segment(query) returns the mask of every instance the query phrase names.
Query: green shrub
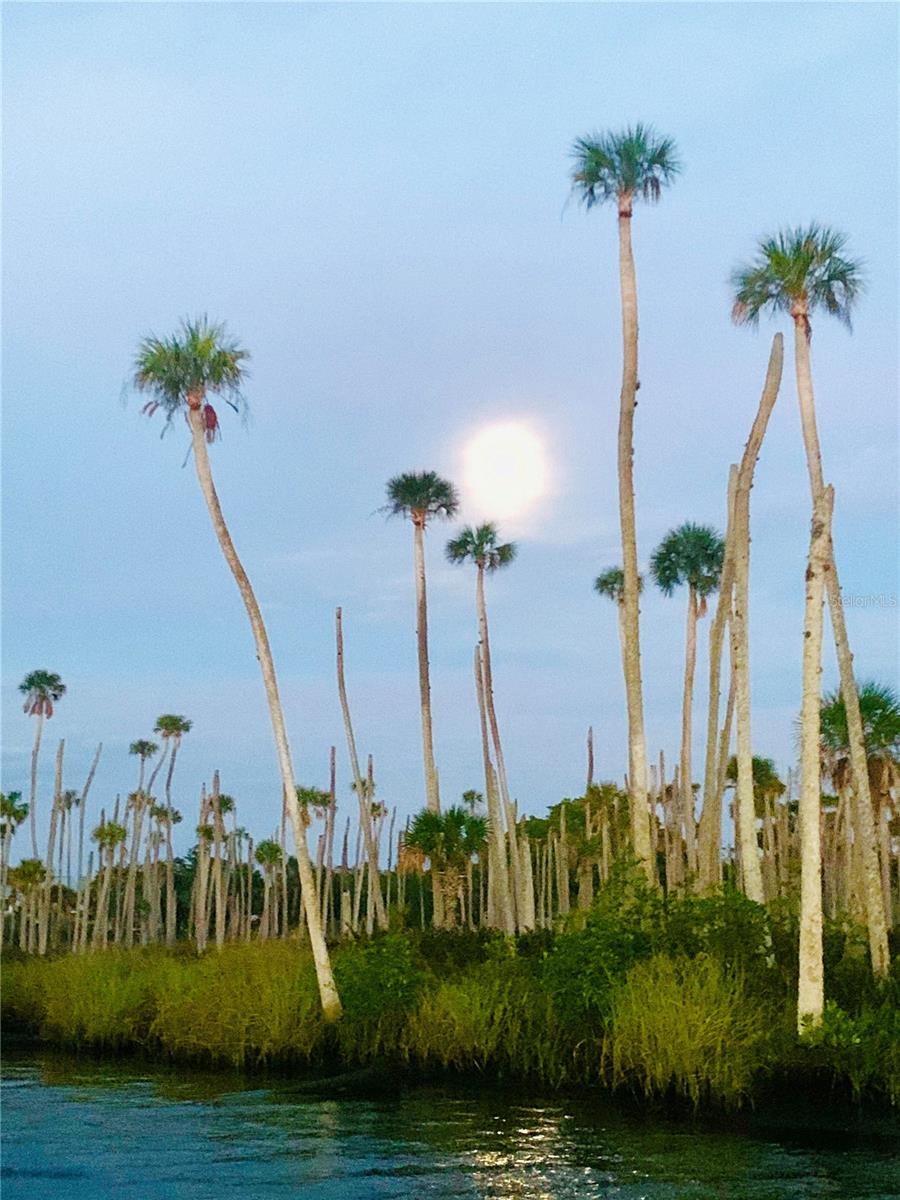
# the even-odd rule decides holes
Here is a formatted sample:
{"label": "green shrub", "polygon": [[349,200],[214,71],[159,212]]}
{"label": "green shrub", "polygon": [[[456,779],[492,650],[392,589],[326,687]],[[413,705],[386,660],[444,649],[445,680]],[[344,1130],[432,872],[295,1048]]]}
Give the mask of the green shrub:
{"label": "green shrub", "polygon": [[854,1098],[858,1100],[868,1091],[877,1091],[887,1096],[893,1105],[900,1105],[900,1008],[889,996],[876,1008],[865,1007],[857,1017],[847,1013],[832,1001],[826,1002],[822,1024],[804,1033],[801,1043],[812,1053],[816,1065],[823,1065],[837,1080],[846,1080],[850,1085]]}
{"label": "green shrub", "polygon": [[400,934],[388,934],[364,943],[342,947],[334,957],[335,978],[344,1008],[344,1016],[336,1030],[339,1046],[345,1055],[359,1061],[365,1061],[396,1048],[404,1015],[413,1008],[426,981],[426,974],[416,961],[410,939]]}
{"label": "green shrub", "polygon": [[606,1054],[613,1086],[629,1085],[649,1097],[673,1093],[689,1099],[696,1105],[706,1099],[728,1105],[738,1104],[749,1095],[754,1076],[766,1062],[765,1013],[747,997],[740,976],[711,956],[703,955],[693,958],[656,956],[634,966],[613,993],[611,1024]]}

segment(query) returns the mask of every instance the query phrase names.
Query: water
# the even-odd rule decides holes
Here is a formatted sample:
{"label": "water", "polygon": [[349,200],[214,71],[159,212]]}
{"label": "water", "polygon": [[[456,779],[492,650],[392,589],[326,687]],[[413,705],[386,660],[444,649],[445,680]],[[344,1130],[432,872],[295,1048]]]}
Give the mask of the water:
{"label": "water", "polygon": [[833,1197],[843,1200],[900,1200],[900,1140],[893,1122],[833,1124],[829,1131],[796,1125],[788,1136],[760,1113],[749,1129],[734,1130],[630,1116],[613,1107],[574,1100],[529,1101],[523,1092],[414,1087],[384,1099],[327,1098],[302,1092],[287,1079],[254,1086],[241,1077],[14,1051],[7,1056],[3,1084],[2,1200],[227,1200],[232,1196],[247,1200],[368,1200],[374,1198],[565,1200],[608,1197],[622,1200],[782,1200]]}

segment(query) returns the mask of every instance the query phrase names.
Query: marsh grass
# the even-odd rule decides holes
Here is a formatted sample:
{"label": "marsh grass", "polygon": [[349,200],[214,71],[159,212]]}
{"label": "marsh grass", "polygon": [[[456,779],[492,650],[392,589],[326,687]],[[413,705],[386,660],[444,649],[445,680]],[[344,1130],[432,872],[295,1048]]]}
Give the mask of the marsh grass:
{"label": "marsh grass", "polygon": [[749,999],[739,974],[711,956],[669,958],[657,955],[632,967],[625,980],[613,993],[607,1053],[613,1086],[630,1085],[646,1096],[665,1096],[671,1092],[690,1100],[695,1106],[707,1100],[726,1105],[738,1104],[750,1095],[755,1076],[766,1066],[766,1019],[764,1011]]}

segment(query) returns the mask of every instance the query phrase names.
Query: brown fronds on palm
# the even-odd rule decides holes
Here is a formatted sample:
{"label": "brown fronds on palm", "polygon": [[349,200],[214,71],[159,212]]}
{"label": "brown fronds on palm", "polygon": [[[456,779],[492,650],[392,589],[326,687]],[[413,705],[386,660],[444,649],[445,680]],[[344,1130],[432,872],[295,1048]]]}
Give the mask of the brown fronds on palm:
{"label": "brown fronds on palm", "polygon": [[864,286],[863,270],[860,262],[845,256],[846,235],[814,223],[806,227],[790,228],[759,240],[755,260],[734,270],[731,279],[735,297],[731,317],[736,324],[757,325],[762,314],[783,312],[802,323],[808,338],[811,334],[810,316],[817,309],[836,317],[850,328],[852,310]]}
{"label": "brown fronds on palm", "polygon": [[150,397],[141,411],[149,417],[161,409],[165,417],[163,435],[179,412],[186,414],[189,409],[201,409],[207,443],[213,442],[220,435],[218,415],[208,396],[219,396],[238,413],[242,414],[247,410],[241,387],[247,376],[246,364],[250,354],[228,338],[224,324],[211,323],[205,315],[193,320],[183,319],[177,333],[168,338],[147,337],[140,343],[134,364],[133,385],[135,390]]}
{"label": "brown fronds on palm", "polygon": [[513,543],[500,543],[497,528],[493,523],[486,522],[475,528],[468,526],[464,527],[459,534],[448,542],[445,551],[447,559],[451,564],[459,564],[470,561],[490,572],[495,571],[513,562],[517,554],[517,546]]}
{"label": "brown fronds on palm", "polygon": [[424,471],[401,474],[390,479],[387,485],[387,503],[382,510],[391,516],[406,516],[415,523],[424,527],[432,516],[447,519],[454,517],[459,507],[459,497],[453,484],[431,471]]}
{"label": "brown fronds on palm", "polygon": [[43,715],[48,718],[52,717],[55,704],[66,694],[66,688],[59,675],[45,670],[36,670],[27,674],[19,686],[19,690],[25,697],[23,711],[29,715]]}
{"label": "brown fronds on palm", "polygon": [[681,170],[673,138],[659,136],[651,126],[638,123],[619,132],[595,133],[576,139],[571,150],[576,167],[572,173],[572,190],[588,210],[601,203],[616,202],[621,216],[630,216],[633,200],[640,199],[649,203],[658,203],[663,188],[672,183]]}

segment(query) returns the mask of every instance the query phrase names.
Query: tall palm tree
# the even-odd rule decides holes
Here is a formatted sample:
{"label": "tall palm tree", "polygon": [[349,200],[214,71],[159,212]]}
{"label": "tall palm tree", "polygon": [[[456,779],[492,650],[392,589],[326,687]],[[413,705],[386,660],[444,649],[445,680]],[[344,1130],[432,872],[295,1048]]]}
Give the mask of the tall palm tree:
{"label": "tall palm tree", "polygon": [[459,507],[458,496],[453,484],[431,471],[400,474],[388,480],[386,512],[390,515],[403,516],[411,520],[414,532],[414,555],[416,594],[417,643],[426,801],[427,807],[434,812],[440,812],[439,784],[434,756],[428,652],[427,605],[424,548],[424,533],[429,520],[453,518]]}
{"label": "tall palm tree", "polygon": [[[8,793],[0,793],[0,917],[3,933],[5,933],[6,905],[6,893],[9,871],[9,863],[12,839],[18,827],[28,818],[28,805],[21,801],[21,792],[13,791]],[[0,933],[0,944],[2,944],[2,933]]]}
{"label": "tall palm tree", "polygon": [[103,819],[91,836],[97,842],[102,874],[99,887],[93,937],[94,948],[104,947],[107,943],[108,933],[108,915],[110,890],[117,851],[125,842],[127,835],[127,829],[119,822]]}
{"label": "tall palm tree", "polygon": [[685,668],[683,693],[682,730],[679,774],[680,780],[681,820],[686,841],[689,870],[695,873],[698,869],[691,756],[693,691],[696,660],[696,621],[706,613],[707,599],[717,589],[724,559],[725,545],[723,538],[711,527],[687,522],[666,535],[651,557],[650,574],[664,595],[671,596],[676,588],[687,585],[688,593]]}
{"label": "tall palm tree", "polygon": [[[446,557],[451,564],[475,563],[476,569],[476,608],[478,625],[484,704],[496,756],[498,781],[503,814],[496,810],[492,789],[488,789],[489,805],[496,811],[489,811],[489,822],[501,841],[505,821],[510,834],[510,847],[516,896],[515,908],[518,912],[522,906],[522,886],[515,845],[516,841],[515,818],[513,811],[494,700],[492,664],[484,587],[485,573],[492,573],[509,565],[515,560],[517,549],[515,543],[501,543],[496,526],[492,523],[485,523],[475,528],[466,525],[446,546]],[[495,844],[495,862],[498,849]]]}
{"label": "tall palm tree", "polygon": [[38,857],[23,860],[9,872],[9,883],[23,897],[20,910],[19,949],[32,952],[37,948],[37,913],[38,899],[46,879],[46,868]]}
{"label": "tall palm tree", "polygon": [[157,743],[147,739],[138,739],[130,744],[129,754],[139,758],[139,777],[137,791],[143,791],[145,770],[147,761],[158,753],[159,747]]}
{"label": "tall palm tree", "polygon": [[639,596],[633,472],[633,431],[638,379],[638,312],[636,278],[631,237],[633,207],[636,200],[655,203],[681,170],[673,139],[659,136],[651,127],[639,123],[617,133],[596,133],[577,139],[572,150],[575,166],[572,176],[574,192],[587,209],[603,203],[615,203],[618,216],[619,268],[623,339],[623,361],[618,440],[619,503],[624,575],[623,583],[624,667],[629,729],[629,776],[635,852],[650,879],[654,874],[647,795],[647,767],[640,660],[639,621]]}
{"label": "tall palm tree", "polygon": [[197,475],[219,544],[239,589],[247,611],[262,672],[282,780],[283,799],[292,820],[306,918],[323,1011],[327,1020],[337,1020],[342,1010],[316,904],[313,874],[306,839],[306,828],[296,800],[294,772],[272,654],[262,615],[249,579],[238,556],[224,518],[213,481],[208,454],[208,444],[215,440],[220,425],[212,400],[219,396],[239,411],[245,404],[241,390],[246,374],[247,352],[227,337],[224,328],[202,319],[183,322],[179,331],[167,340],[150,336],[141,343],[134,366],[134,386],[151,397],[144,409],[150,415],[161,409],[168,425],[181,413],[189,424]]}
{"label": "tall palm tree", "polygon": [[[824,493],[825,486],[816,418],[810,352],[813,314],[819,311],[837,318],[850,328],[852,311],[863,289],[862,265],[846,254],[847,236],[817,223],[804,227],[783,230],[758,242],[754,261],[736,268],[731,277],[734,291],[733,320],[738,324],[757,325],[762,313],[787,314],[793,319],[797,390],[813,507]],[[825,582],[840,674],[840,685],[847,709],[851,763],[855,785],[853,790],[862,861],[871,958],[876,975],[885,977],[891,967],[886,918],[880,884],[874,815],[866,765],[865,740],[833,544],[829,533],[829,566]]]}
{"label": "tall palm tree", "polygon": [[[168,809],[172,810],[172,784],[177,757],[183,736],[190,732],[193,722],[178,714],[163,714],[157,720],[154,731],[163,741],[169,751],[165,787],[166,805]],[[176,940],[177,912],[177,904],[174,883],[174,854],[171,835],[174,822],[166,822],[166,910],[165,927],[166,943],[173,946]]]}
{"label": "tall palm tree", "polygon": [[37,779],[39,754],[44,720],[52,717],[55,704],[65,695],[66,689],[59,675],[45,670],[36,670],[27,674],[19,686],[19,690],[25,697],[23,708],[26,714],[37,716],[34,745],[32,750],[31,773],[31,788],[29,808],[31,840],[33,856],[38,857],[36,826]]}
{"label": "tall palm tree", "polygon": [[[255,858],[263,870],[264,892],[263,910],[260,921],[259,934],[260,938],[265,939],[277,933],[277,921],[271,906],[276,871],[282,864],[282,851],[277,839],[267,839],[260,842],[255,851]],[[275,892],[277,904],[277,890]]]}

